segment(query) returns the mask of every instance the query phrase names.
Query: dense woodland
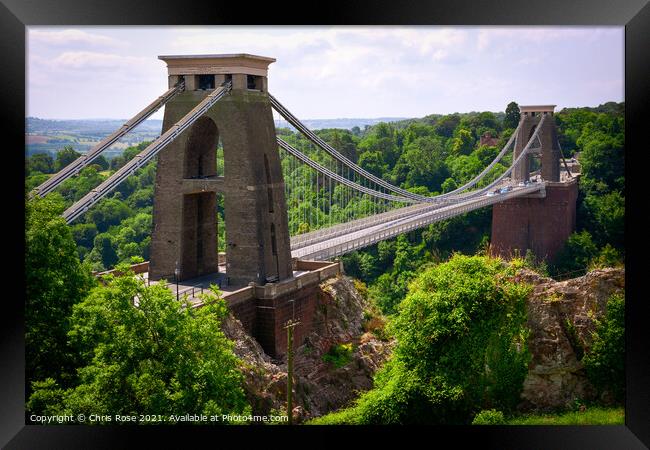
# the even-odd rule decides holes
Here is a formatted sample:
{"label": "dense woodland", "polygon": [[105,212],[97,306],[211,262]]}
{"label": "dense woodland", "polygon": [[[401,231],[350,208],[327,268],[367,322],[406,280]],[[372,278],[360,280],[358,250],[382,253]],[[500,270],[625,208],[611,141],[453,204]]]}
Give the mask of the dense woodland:
{"label": "dense woodland", "polygon": [[[26,202],[27,341],[27,375],[30,412],[80,412],[98,409],[107,413],[127,412],[210,411],[246,412],[247,408],[232,346],[216,327],[226,308],[215,292],[212,310],[195,314],[179,307],[167,289],[143,286],[132,276],[110,278],[106,285],[98,285],[91,272],[149,259],[155,161],[146,165],[69,227],[60,217],[61,212],[117,170],[148,144],[143,142],[110,160],[100,157],[45,198]],[[489,243],[492,208],[486,208],[409,233],[343,257],[346,272],[367,284],[369,297],[390,320],[389,332],[399,340],[395,355],[376,377],[376,388],[363,396],[357,405],[331,422],[384,423],[416,421],[414,414],[429,422],[467,423],[484,403],[505,411],[512,409],[513,394],[507,387],[518,381],[525,368],[522,354],[503,351],[506,340],[524,339],[521,303],[526,291],[523,286],[501,282],[497,275],[512,270],[485,256]],[[348,130],[330,129],[316,131],[321,138],[367,170],[398,186],[425,195],[447,192],[476,176],[496,155],[518,123],[518,105],[511,103],[502,114],[487,112],[430,116]],[[521,263],[557,278],[578,276],[593,268],[624,263],[624,103],[607,103],[598,107],[564,109],[555,115],[565,158],[577,156],[582,172],[579,190],[577,228],[555,261],[541,261],[532,254],[522,255]],[[25,159],[26,193],[79,156],[73,149],[64,148],[54,156],[38,153]],[[317,207],[320,214],[342,220],[350,210],[364,210],[363,197],[349,202],[340,210],[332,210],[305,193],[288,199],[291,234],[309,229],[300,210]],[[452,320],[442,313],[421,328],[422,311],[435,311],[447,296],[459,295],[454,286],[463,286],[463,312]],[[482,341],[494,351],[498,376],[484,380],[472,354]],[[280,129],[278,135],[317,161],[323,158],[307,140],[287,129]],[[480,317],[483,324],[470,331],[475,338],[471,346],[456,339],[455,329]],[[487,132],[499,138],[497,146],[478,146],[480,136]],[[444,389],[434,382],[452,375],[456,388]],[[506,158],[490,175],[495,178],[511,161]],[[297,179],[311,176],[299,167],[290,174]],[[129,302],[135,294],[141,300],[137,309]],[[477,309],[473,305],[486,297],[490,301]],[[108,380],[117,377],[125,382],[118,386]],[[429,361],[444,361],[443,365],[428,366]],[[422,343],[429,342],[445,342],[440,347]],[[223,203],[217,211],[223,222]],[[226,242],[220,226],[220,245]],[[503,330],[499,338],[490,330]]]}
{"label": "dense woodland", "polygon": [[[351,130],[331,129],[321,130],[316,133],[346,156],[368,171],[396,185],[424,195],[448,192],[477,175],[496,155],[516,126],[519,116],[515,103],[505,113],[495,114],[489,112],[430,116],[393,123],[383,123],[361,130],[357,126]],[[578,156],[582,171],[578,203],[577,230],[555,262],[539,262],[555,277],[575,276],[595,265],[612,264],[624,258],[624,104],[608,103],[595,108],[566,109],[555,115],[565,158]],[[445,260],[456,250],[470,255],[488,248],[491,222],[491,208],[485,208],[376,245],[367,250],[344,256],[346,270],[370,285],[383,310],[388,313],[404,295],[406,283],[420,264]],[[97,271],[113,268],[117,263],[149,260],[149,254],[156,161],[152,161],[96,205],[71,227],[81,260]],[[368,209],[362,197],[353,198],[330,211],[327,202],[317,203],[313,192],[300,192],[288,200],[291,235],[313,229],[313,224],[304,223],[305,210],[320,216],[320,224],[337,223]],[[100,156],[78,176],[65,181],[58,190],[67,208],[143,149],[147,143],[128,148],[121,156],[108,160]],[[38,154],[26,159],[26,188],[31,189],[79,156],[74,150],[65,147],[53,158],[47,154]],[[317,161],[325,158],[303,136],[282,128],[278,133],[282,138]],[[299,185],[314,175],[302,165],[294,168],[284,158],[285,175]],[[225,249],[223,198],[219,197],[219,251]],[[478,146],[480,136],[487,132],[501,139],[496,147]],[[506,158],[486,177],[488,182],[503,171],[511,160]],[[219,160],[218,173],[223,173],[223,161]],[[340,196],[340,190],[334,189],[333,198]]]}

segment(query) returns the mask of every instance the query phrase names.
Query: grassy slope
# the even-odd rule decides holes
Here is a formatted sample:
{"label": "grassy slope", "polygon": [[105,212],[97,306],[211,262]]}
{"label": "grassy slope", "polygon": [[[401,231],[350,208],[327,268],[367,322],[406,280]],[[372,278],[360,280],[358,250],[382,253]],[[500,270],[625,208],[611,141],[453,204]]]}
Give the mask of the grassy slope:
{"label": "grassy slope", "polygon": [[591,407],[582,412],[576,412],[572,411],[563,413],[542,415],[529,415],[513,418],[506,421],[506,425],[624,425],[624,407],[611,408],[595,407]]}

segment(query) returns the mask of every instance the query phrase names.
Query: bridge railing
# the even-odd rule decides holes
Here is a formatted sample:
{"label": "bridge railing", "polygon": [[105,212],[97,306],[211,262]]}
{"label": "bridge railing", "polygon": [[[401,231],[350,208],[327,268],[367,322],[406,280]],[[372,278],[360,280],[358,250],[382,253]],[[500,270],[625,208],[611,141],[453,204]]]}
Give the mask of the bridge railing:
{"label": "bridge railing", "polygon": [[422,227],[434,222],[450,218],[480,208],[512,198],[544,190],[545,184],[541,183],[533,186],[518,188],[510,192],[489,197],[475,198],[461,204],[440,208],[424,213],[413,218],[402,219],[394,223],[390,223],[379,229],[378,225],[376,230],[369,229],[367,233],[355,236],[343,236],[292,252],[295,257],[306,258],[321,260],[341,255],[373,244]]}
{"label": "bridge railing", "polygon": [[102,140],[94,147],[84,154],[80,156],[32,191],[29,196],[37,195],[42,197],[52,191],[64,181],[70,177],[79,173],[82,169],[88,165],[104,151],[116,142],[122,137],[140,124],[178,94],[183,91],[185,87],[184,82],[180,82],[160,96],[153,102],[128,121],[119,129]]}

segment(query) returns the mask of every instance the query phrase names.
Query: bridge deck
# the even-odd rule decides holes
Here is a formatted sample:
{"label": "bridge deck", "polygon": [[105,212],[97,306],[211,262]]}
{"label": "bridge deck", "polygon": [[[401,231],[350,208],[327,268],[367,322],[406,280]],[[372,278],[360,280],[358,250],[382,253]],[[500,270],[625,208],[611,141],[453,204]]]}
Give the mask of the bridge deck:
{"label": "bridge deck", "polygon": [[[380,241],[394,237],[400,234],[414,230],[435,222],[446,219],[480,208],[512,198],[538,193],[543,194],[545,187],[545,183],[536,183],[532,185],[513,188],[510,192],[491,196],[485,195],[470,198],[461,203],[422,210],[418,210],[403,217],[398,215],[393,219],[359,229],[357,227],[351,228],[350,232],[339,234],[330,238],[325,238],[310,245],[306,245],[292,250],[292,257],[304,259],[325,260],[368,246]],[[408,211],[413,212],[412,208]]]}

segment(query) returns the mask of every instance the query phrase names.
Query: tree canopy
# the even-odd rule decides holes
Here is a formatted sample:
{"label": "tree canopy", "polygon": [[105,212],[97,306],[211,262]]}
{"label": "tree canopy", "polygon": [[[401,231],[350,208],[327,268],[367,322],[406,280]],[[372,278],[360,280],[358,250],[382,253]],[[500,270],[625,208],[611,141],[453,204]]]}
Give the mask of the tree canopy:
{"label": "tree canopy", "polygon": [[80,383],[63,390],[53,378],[40,380],[34,384],[34,391],[28,403],[29,411],[65,414],[170,414],[247,414],[251,412],[242,388],[243,377],[239,369],[239,361],[232,351],[233,345],[221,331],[221,323],[227,313],[227,308],[216,288],[204,297],[204,306],[197,309],[176,300],[164,283],[148,286],[125,266],[119,266],[122,276],[106,276],[106,286],[98,286],[81,302],[74,307],[68,336],[84,363],[78,370]]}

